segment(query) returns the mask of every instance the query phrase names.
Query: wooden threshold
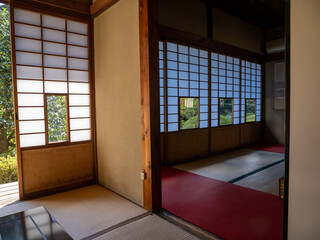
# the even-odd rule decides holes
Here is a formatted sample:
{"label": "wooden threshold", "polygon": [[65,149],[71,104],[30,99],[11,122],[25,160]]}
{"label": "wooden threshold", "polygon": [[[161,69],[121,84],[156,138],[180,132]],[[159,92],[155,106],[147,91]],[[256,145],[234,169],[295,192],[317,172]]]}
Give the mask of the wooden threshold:
{"label": "wooden threshold", "polygon": [[191,234],[199,238],[199,239],[208,240],[223,240],[223,238],[221,238],[199,227],[180,218],[170,213],[163,209],[156,213],[156,214],[169,222],[181,228]]}

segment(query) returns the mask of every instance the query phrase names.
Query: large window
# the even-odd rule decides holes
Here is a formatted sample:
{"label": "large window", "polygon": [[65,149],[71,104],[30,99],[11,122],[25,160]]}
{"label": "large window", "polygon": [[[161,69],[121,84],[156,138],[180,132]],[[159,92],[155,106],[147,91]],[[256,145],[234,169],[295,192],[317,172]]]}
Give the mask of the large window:
{"label": "large window", "polygon": [[[189,127],[187,128],[205,128],[209,127],[209,120],[212,128],[213,127],[246,123],[246,99],[250,99],[254,100],[255,106],[255,115],[248,121],[261,121],[261,65],[256,63],[242,60],[238,58],[212,52],[197,48],[169,42],[165,42],[159,41],[159,47],[160,113],[160,128],[161,132],[167,131],[170,132],[186,129],[181,123],[185,123],[185,116],[179,112],[179,105],[181,107],[181,99],[194,98],[199,98],[199,103],[198,118],[199,126]],[[209,117],[209,109],[212,111]],[[209,76],[209,67],[211,73]]]}
{"label": "large window", "polygon": [[40,146],[62,142],[75,142],[91,140],[89,68],[88,24],[44,14],[18,9],[14,9],[14,28],[16,69],[18,117],[20,141],[20,147],[27,147]]}

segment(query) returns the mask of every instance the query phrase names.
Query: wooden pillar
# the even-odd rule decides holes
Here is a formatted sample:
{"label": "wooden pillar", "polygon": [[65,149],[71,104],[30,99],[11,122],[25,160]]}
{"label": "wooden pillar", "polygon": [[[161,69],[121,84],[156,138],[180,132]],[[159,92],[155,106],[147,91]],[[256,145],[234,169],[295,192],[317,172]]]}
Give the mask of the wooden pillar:
{"label": "wooden pillar", "polygon": [[160,147],[160,112],[159,79],[158,50],[158,43],[157,20],[158,16],[157,11],[157,1],[153,0],[139,0],[139,24],[140,46],[140,67],[141,89],[141,108],[142,154],[142,167],[146,174],[146,178],[143,183],[144,203],[144,207],[146,210],[154,212],[161,209],[161,170]]}

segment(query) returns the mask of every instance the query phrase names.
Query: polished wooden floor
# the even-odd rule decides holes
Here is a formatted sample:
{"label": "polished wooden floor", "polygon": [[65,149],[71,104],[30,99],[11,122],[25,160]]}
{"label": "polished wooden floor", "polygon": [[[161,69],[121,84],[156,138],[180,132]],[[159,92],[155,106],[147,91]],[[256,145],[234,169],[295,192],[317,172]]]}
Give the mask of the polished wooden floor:
{"label": "polished wooden floor", "polygon": [[18,182],[11,182],[13,183],[1,184],[0,187],[0,208],[1,208],[7,205],[18,201],[19,199],[19,195]]}

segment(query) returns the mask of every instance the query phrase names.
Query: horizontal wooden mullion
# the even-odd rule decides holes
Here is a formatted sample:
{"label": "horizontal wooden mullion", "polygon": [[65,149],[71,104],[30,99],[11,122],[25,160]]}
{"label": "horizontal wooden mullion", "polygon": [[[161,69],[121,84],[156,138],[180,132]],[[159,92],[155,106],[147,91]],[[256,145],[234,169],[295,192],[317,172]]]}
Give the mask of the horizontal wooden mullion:
{"label": "horizontal wooden mullion", "polygon": [[70,119],[90,119],[90,115],[89,117],[75,117],[71,118],[70,116]]}
{"label": "horizontal wooden mullion", "polygon": [[67,141],[69,142],[52,143],[47,145],[43,145],[28,147],[21,147],[21,151],[33,150],[38,149],[50,148],[54,147],[67,146],[78,145],[88,143],[92,143],[92,140],[86,140],[84,141],[73,142]]}
{"label": "horizontal wooden mullion", "polygon": [[91,128],[87,128],[83,129],[75,129],[71,130],[70,128],[70,132],[82,131],[91,130]]}
{"label": "horizontal wooden mullion", "polygon": [[45,132],[33,132],[31,133],[19,133],[20,136],[29,135],[41,134],[45,134]]}
{"label": "horizontal wooden mullion", "polygon": [[43,121],[46,119],[42,118],[44,119],[29,119],[23,120],[19,119],[19,122],[25,122],[38,121]]}

